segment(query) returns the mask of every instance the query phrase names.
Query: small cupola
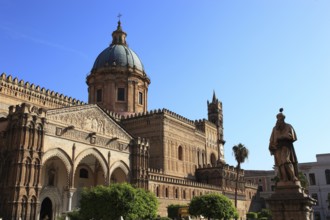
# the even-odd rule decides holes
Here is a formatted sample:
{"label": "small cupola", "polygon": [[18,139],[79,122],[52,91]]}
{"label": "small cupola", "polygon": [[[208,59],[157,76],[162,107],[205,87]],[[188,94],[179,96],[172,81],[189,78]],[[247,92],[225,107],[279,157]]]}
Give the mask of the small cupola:
{"label": "small cupola", "polygon": [[127,46],[126,39],[127,34],[122,30],[121,23],[119,19],[118,23],[117,28],[114,32],[113,30],[112,37],[113,38],[112,41],[111,46],[114,45],[123,45]]}

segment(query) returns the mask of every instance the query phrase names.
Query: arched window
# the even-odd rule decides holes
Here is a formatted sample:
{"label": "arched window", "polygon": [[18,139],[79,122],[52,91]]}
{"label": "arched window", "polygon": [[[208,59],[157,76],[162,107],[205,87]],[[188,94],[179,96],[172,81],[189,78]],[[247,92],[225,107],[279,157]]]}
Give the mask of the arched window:
{"label": "arched window", "polygon": [[36,197],[33,196],[30,201],[30,208],[31,212],[30,215],[31,219],[35,219],[36,217],[35,218],[36,208]]}
{"label": "arched window", "polygon": [[210,162],[211,160],[212,167],[216,167],[216,157],[214,153],[212,153],[210,157]]}
{"label": "arched window", "polygon": [[330,184],[330,170],[328,169],[326,169],[325,172],[326,184]]}
{"label": "arched window", "polygon": [[200,153],[201,152],[197,151],[197,161],[199,167],[200,165]]}
{"label": "arched window", "polygon": [[184,189],[182,193],[183,199],[186,199],[186,191]]}
{"label": "arched window", "polygon": [[22,198],[21,207],[21,211],[22,209],[21,213],[21,217],[22,219],[26,219],[26,216],[27,212],[26,214],[27,210],[27,198],[25,196]]}
{"label": "arched window", "polygon": [[165,188],[165,196],[167,199],[169,195],[168,194],[168,188]]}
{"label": "arched window", "polygon": [[138,101],[138,102],[141,106],[143,103],[143,93],[141,92],[139,92]]}
{"label": "arched window", "polygon": [[175,189],[175,198],[178,198],[178,189]]}
{"label": "arched window", "polygon": [[157,185],[156,190],[156,197],[159,197],[159,187]]}
{"label": "arched window", "polygon": [[88,170],[84,168],[81,168],[79,172],[79,176],[80,178],[84,178],[88,179]]}
{"label": "arched window", "polygon": [[205,156],[203,151],[202,153],[202,165],[204,168],[205,160]]}
{"label": "arched window", "polygon": [[183,160],[183,151],[182,146],[179,146],[178,151],[178,158],[179,160]]}

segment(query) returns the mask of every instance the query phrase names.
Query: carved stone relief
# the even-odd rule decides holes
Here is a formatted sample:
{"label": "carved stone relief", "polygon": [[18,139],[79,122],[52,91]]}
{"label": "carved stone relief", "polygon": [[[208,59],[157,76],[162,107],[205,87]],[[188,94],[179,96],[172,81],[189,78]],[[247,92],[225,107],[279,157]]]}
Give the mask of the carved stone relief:
{"label": "carved stone relief", "polygon": [[66,132],[58,132],[63,130],[63,129],[52,124],[47,124],[46,127],[46,134],[50,135],[59,136],[68,139],[77,141],[88,144],[93,144],[93,145],[105,147],[111,149],[128,152],[129,150],[129,141],[128,143],[124,143],[119,140],[119,138],[115,137],[105,137],[94,135],[90,135],[90,133],[81,131],[74,130],[70,130]]}
{"label": "carved stone relief", "polygon": [[67,111],[71,109],[70,107],[68,110],[59,109],[61,110],[52,110],[48,111],[47,116],[48,119],[64,123],[65,124],[71,125],[78,129],[84,130],[90,132],[95,132],[95,133],[113,137],[117,137],[124,140],[129,141],[130,137],[121,129],[119,125],[118,125],[102,112],[98,107],[94,106],[85,106],[80,108],[76,107],[72,107],[72,111]]}

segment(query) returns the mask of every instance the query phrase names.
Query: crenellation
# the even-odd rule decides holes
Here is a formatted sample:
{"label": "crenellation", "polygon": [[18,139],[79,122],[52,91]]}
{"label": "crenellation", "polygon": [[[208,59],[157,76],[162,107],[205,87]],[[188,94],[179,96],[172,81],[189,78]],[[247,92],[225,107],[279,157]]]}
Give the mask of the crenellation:
{"label": "crenellation", "polygon": [[15,100],[12,100],[11,103],[7,103],[10,105],[15,105],[20,103],[17,102],[17,98],[22,100],[21,102],[25,101],[26,102],[27,100],[33,104],[40,106],[38,107],[55,108],[69,106],[86,104],[84,102],[68,97],[53,91],[47,90],[43,87],[33,84],[35,83],[24,82],[24,80],[20,80],[16,77],[14,78],[10,75],[7,76],[5,73],[2,73],[0,78],[1,82],[1,87],[0,91],[3,95],[15,98]]}

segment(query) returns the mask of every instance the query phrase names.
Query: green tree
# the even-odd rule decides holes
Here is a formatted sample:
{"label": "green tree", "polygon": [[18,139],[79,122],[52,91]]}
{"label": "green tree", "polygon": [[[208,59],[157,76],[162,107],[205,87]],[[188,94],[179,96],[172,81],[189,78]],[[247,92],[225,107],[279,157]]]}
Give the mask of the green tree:
{"label": "green tree", "polygon": [[308,186],[309,186],[308,181],[305,175],[301,172],[298,173],[298,178],[300,182],[302,187],[307,190]]}
{"label": "green tree", "polygon": [[236,217],[238,217],[238,214],[235,207],[234,207],[232,203],[228,198],[221,194],[210,193],[212,194],[208,194],[200,196],[194,197],[191,201],[189,205],[189,213],[194,216],[196,216],[203,215],[203,216],[208,218],[208,219],[212,218],[219,219],[228,219]]}
{"label": "green tree", "polygon": [[97,186],[89,189],[85,189],[82,194],[80,202],[79,219],[93,219],[97,220],[104,219],[119,219],[121,215],[125,219],[141,219],[152,218],[156,217],[158,205],[157,198],[153,194],[142,189],[137,189],[126,183],[122,184],[113,184],[109,186]]}
{"label": "green tree", "polygon": [[179,213],[179,209],[183,207],[185,207],[188,205],[176,204],[170,204],[167,208],[168,217],[172,219],[174,219],[178,218]]}
{"label": "green tree", "polygon": [[235,159],[237,162],[236,172],[237,172],[236,178],[235,193],[235,206],[237,209],[237,192],[238,188],[239,172],[241,168],[241,163],[244,163],[245,161],[248,157],[249,152],[248,150],[243,144],[239,143],[240,144],[236,145],[232,148]]}

